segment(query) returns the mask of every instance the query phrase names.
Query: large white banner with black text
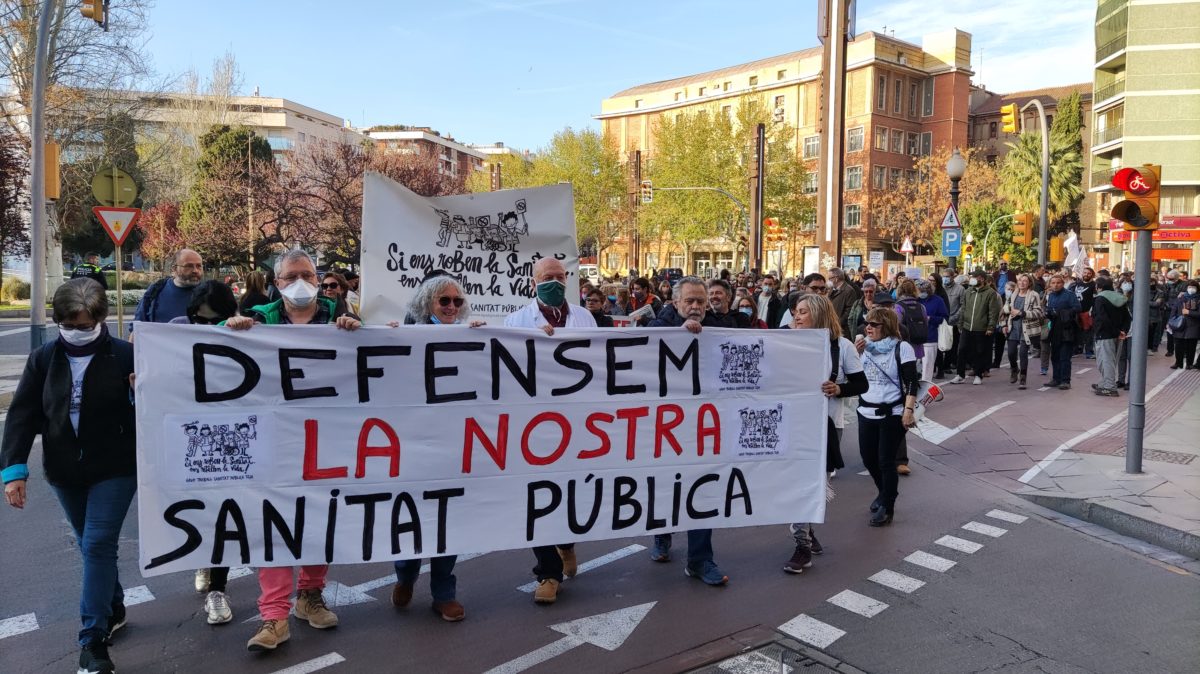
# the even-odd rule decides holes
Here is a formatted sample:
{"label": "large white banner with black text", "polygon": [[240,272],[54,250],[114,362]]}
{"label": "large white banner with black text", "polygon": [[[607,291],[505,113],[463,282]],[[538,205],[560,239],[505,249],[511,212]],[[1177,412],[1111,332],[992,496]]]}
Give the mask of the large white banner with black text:
{"label": "large white banner with black text", "polygon": [[702,528],[824,521],[826,400],[819,390],[830,369],[825,331],[758,331],[707,329],[697,336],[682,329],[600,329],[543,331],[484,327],[367,327],[351,333],[328,326],[257,326],[242,332],[208,326],[141,324],[136,343],[140,565],[146,575],[210,566],[354,563],[500,550]]}
{"label": "large white banner with black text", "polygon": [[464,285],[474,318],[499,318],[527,305],[535,295],[531,272],[534,262],[543,257],[556,256],[567,269],[567,298],[578,297],[578,260],[572,189],[570,184],[443,197],[422,197],[382,175],[368,172],[364,179],[361,309],[363,318],[371,325],[403,320],[418,283],[432,270],[447,271]]}

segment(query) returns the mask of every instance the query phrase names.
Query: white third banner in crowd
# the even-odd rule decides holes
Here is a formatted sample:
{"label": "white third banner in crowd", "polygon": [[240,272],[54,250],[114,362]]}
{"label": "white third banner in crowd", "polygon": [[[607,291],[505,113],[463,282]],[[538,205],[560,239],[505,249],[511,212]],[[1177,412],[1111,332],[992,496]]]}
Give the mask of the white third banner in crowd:
{"label": "white third banner in crowd", "polygon": [[248,331],[146,323],[139,326],[136,344],[140,566],[146,576],[207,566],[343,564],[490,551],[704,528],[824,521],[827,399],[819,392],[830,362],[827,334],[816,330],[744,331],[705,328],[698,336],[681,329],[566,329],[548,337],[540,330],[452,327],[366,328],[352,332],[317,326],[257,326]]}

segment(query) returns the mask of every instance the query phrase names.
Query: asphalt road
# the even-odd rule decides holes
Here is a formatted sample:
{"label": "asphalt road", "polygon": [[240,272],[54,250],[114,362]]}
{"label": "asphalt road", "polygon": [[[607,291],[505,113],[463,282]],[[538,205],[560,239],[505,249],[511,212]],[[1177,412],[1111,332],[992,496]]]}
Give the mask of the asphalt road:
{"label": "asphalt road", "polygon": [[[616,672],[647,666],[670,672],[697,649],[757,625],[775,630],[803,615],[844,634],[826,647],[828,654],[867,672],[1193,672],[1200,656],[1200,577],[1079,533],[1038,516],[1037,511],[993,484],[917,453],[928,445],[913,441],[913,476],[902,479],[895,523],[875,530],[865,524],[874,486],[860,474],[852,427],[844,449],[849,465],[833,482],[837,495],[818,534],[827,551],[803,576],[786,575],[779,569],[792,550],[785,525],[716,532],[717,560],[732,580],[726,588],[712,588],[683,576],[681,563],[654,564],[643,549],[629,554],[628,545],[650,545],[645,538],[579,544],[581,563],[616,552],[622,555],[567,582],[557,605],[540,608],[518,587],[532,580],[529,551],[498,552],[459,562],[458,595],[468,611],[464,623],[445,624],[429,608],[428,584],[423,577],[411,607],[399,611],[387,603],[391,585],[384,580],[356,591],[353,586],[389,576],[390,564],[333,567],[327,596],[362,600],[335,608],[342,620],[338,629],[321,633],[293,620],[291,641],[272,654],[246,653],[244,646],[254,627],[256,583],[250,575],[230,581],[234,623],[208,627],[189,573],[142,579],[136,569],[136,514],[131,510],[122,537],[122,579],[147,601],[129,608],[130,623],[111,650],[121,672],[272,672],[345,671],[481,672],[542,649],[564,638],[549,627],[607,612],[654,603],[626,641],[612,651],[589,644],[577,645],[527,670],[535,672]],[[59,508],[43,482],[33,481],[27,510],[0,509],[2,547],[0,621],[33,613],[38,629],[0,638],[4,672],[72,671],[75,661],[80,559]],[[889,606],[870,619],[826,601],[848,589]],[[982,403],[963,396],[936,412],[948,424],[970,417]],[[910,593],[888,588],[868,579],[886,569],[925,583]],[[955,563],[949,570],[935,571],[904,560],[918,551]],[[934,544],[946,534],[984,546],[970,554]],[[972,521],[1006,530],[999,538],[961,528]],[[1017,524],[995,518],[993,509],[1029,518]],[[1094,401],[1075,395],[1080,415]]]}

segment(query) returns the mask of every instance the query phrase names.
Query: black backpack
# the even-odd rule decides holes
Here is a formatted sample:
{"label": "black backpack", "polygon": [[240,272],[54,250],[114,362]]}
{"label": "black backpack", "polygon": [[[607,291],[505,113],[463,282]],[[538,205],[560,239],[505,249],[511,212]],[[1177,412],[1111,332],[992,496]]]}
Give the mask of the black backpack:
{"label": "black backpack", "polygon": [[924,344],[928,335],[928,319],[924,307],[917,300],[905,299],[898,302],[903,312],[900,319],[900,329],[903,339],[913,345],[920,345]]}

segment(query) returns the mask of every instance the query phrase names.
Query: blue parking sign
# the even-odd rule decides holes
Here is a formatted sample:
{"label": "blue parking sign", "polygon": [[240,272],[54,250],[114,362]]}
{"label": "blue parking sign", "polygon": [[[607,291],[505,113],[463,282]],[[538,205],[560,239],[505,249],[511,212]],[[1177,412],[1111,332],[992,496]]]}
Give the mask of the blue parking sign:
{"label": "blue parking sign", "polygon": [[951,229],[942,229],[942,255],[948,257],[957,257],[961,255],[961,229],[955,228]]}

